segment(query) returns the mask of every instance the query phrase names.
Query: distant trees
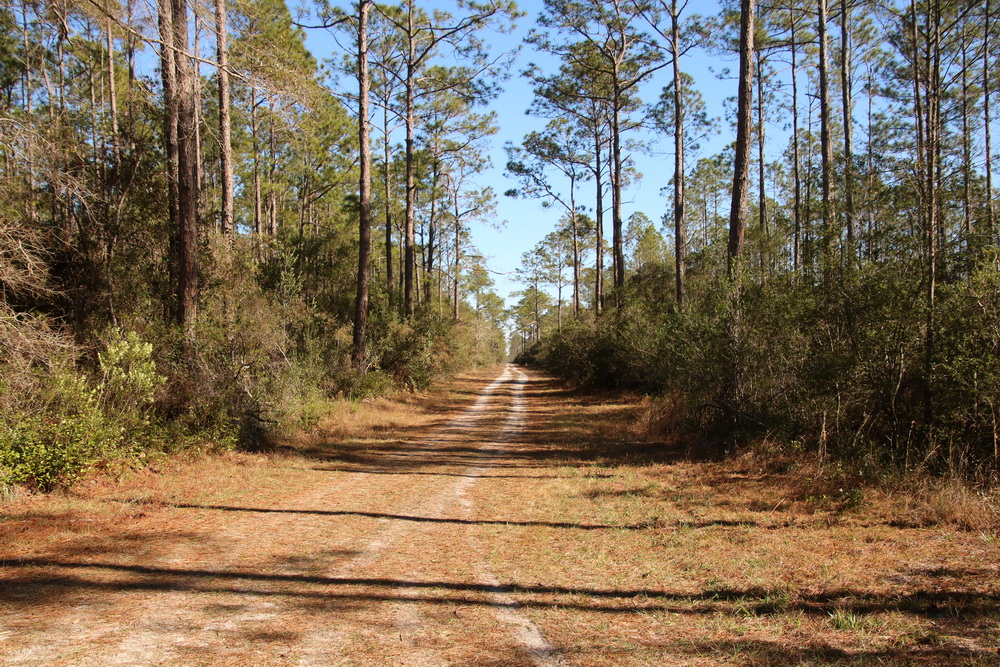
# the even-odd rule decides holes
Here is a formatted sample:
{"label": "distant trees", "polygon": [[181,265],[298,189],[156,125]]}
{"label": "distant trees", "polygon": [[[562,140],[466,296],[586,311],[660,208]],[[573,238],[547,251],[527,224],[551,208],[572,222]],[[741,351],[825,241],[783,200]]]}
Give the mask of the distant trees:
{"label": "distant trees", "polygon": [[490,219],[495,209],[495,196],[490,187],[479,188],[471,181],[475,174],[482,170],[485,160],[474,146],[467,146],[463,153],[454,157],[454,164],[445,176],[444,189],[448,206],[447,215],[450,219],[454,242],[452,247],[453,283],[453,318],[458,322],[460,313],[460,291],[464,242],[468,232],[469,223],[474,220],[486,221]]}
{"label": "distant trees", "polygon": [[683,306],[685,297],[685,282],[687,242],[684,189],[686,180],[685,152],[689,138],[690,129],[685,122],[690,113],[703,127],[708,123],[697,115],[698,107],[703,105],[690,77],[681,71],[681,57],[702,41],[701,36],[692,35],[692,30],[685,30],[682,37],[682,15],[687,9],[689,3],[675,0],[658,0],[643,12],[645,17],[655,31],[665,39],[672,71],[672,82],[664,90],[659,108],[654,108],[657,129],[673,136],[674,154],[673,198],[675,297],[678,305]]}
{"label": "distant trees", "polygon": [[[581,237],[576,199],[578,183],[586,177],[589,160],[585,139],[571,123],[564,119],[556,119],[549,122],[544,133],[531,133],[526,136],[521,147],[507,146],[508,157],[507,172],[520,183],[521,188],[507,191],[509,196],[522,196],[542,199],[544,206],[557,205],[564,209],[570,232],[572,259],[573,313],[576,317],[580,311],[581,269]],[[546,172],[555,170],[568,182],[568,188],[564,193],[551,183]]]}
{"label": "distant trees", "polygon": [[[476,189],[473,183],[474,177],[485,170],[490,163],[486,153],[486,142],[497,130],[493,113],[484,114],[474,111],[477,100],[465,97],[456,90],[442,90],[421,107],[420,131],[425,147],[422,154],[425,169],[429,171],[424,206],[425,214],[421,232],[424,280],[424,299],[429,305],[436,291],[440,304],[441,290],[435,290],[435,271],[445,270],[439,264],[444,257],[448,243],[445,234],[445,218],[455,212],[456,198],[463,199]],[[472,212],[487,221],[493,206],[475,206]],[[492,195],[482,191],[483,195],[492,202]],[[457,308],[457,300],[452,304]]]}
{"label": "distant trees", "polygon": [[572,164],[582,167],[583,176],[575,176],[574,181],[592,178],[594,196],[595,234],[593,239],[594,255],[593,309],[598,313],[602,312],[604,301],[604,232],[605,196],[610,178],[608,153],[611,145],[609,138],[610,116],[606,95],[606,82],[604,78],[593,76],[580,67],[569,63],[564,63],[557,74],[546,74],[533,65],[524,74],[533,81],[535,96],[530,112],[540,116],[551,118],[573,137],[582,144],[572,151]]}
{"label": "distant trees", "polygon": [[598,84],[602,101],[607,105],[611,147],[612,243],[614,284],[617,290],[624,286],[625,274],[623,242],[622,198],[624,175],[622,148],[622,134],[635,127],[635,122],[630,119],[630,110],[635,108],[635,89],[655,72],[666,65],[660,51],[647,33],[641,30],[641,17],[644,5],[638,2],[580,2],[576,0],[547,0],[538,20],[540,25],[552,32],[535,33],[531,40],[536,46],[562,59],[568,67]]}
{"label": "distant trees", "polygon": [[[409,316],[414,316],[417,298],[415,291],[416,269],[415,217],[416,205],[416,130],[419,101],[443,91],[454,90],[469,100],[486,100],[492,90],[485,83],[484,75],[494,71],[494,63],[485,52],[481,34],[485,30],[506,30],[517,15],[515,4],[501,0],[493,0],[481,5],[470,5],[464,15],[454,16],[439,11],[429,15],[417,7],[415,0],[403,0],[401,12],[388,11],[383,13],[383,19],[397,31],[402,40],[400,76],[403,89],[402,117],[405,125],[405,164],[406,176],[404,289],[403,310]],[[435,60],[443,51],[467,62],[466,66],[449,69],[433,69]]]}
{"label": "distant trees", "polygon": [[[725,3],[719,16],[695,17],[681,0],[546,0],[528,42],[548,56],[525,71],[535,95],[529,111],[549,124],[511,145],[508,169],[520,194],[551,203],[553,229],[525,256],[524,291],[512,312],[528,343],[579,335],[564,351],[587,350],[597,360],[578,369],[657,389],[684,388],[731,420],[782,425],[805,438],[837,428],[843,441],[892,457],[958,466],[983,465],[996,443],[1000,380],[995,370],[998,244],[994,183],[995,49],[1000,28],[994,0],[963,5],[932,0],[882,3],[817,0],[773,6]],[[57,402],[30,405],[31,387],[64,392],[56,373],[61,353],[84,387],[94,387],[93,351],[128,340],[108,331],[128,328],[151,339],[171,395],[155,403],[162,417],[253,433],[254,417],[299,391],[362,393],[390,383],[421,384],[442,368],[427,351],[438,344],[464,359],[472,349],[496,357],[497,298],[468,226],[492,218],[493,194],[480,179],[495,119],[484,110],[510,63],[487,47],[488,33],[509,30],[520,13],[509,2],[456,3],[453,12],[433,11],[412,0],[390,5],[317,6],[312,19],[294,19],[283,0],[67,3],[60,0],[10,0],[0,6],[0,326],[6,344],[0,352],[0,397],[11,406],[4,414],[45,414]],[[736,93],[731,144],[708,156],[692,150],[712,120],[699,111],[701,86],[684,67],[689,49],[740,57],[739,80],[714,82]],[[659,213],[626,210],[641,138],[664,138],[669,248],[660,247]],[[342,52],[322,64],[309,52],[299,20],[316,23],[344,42]],[[725,362],[740,359],[740,390],[728,392]],[[605,286],[605,253],[612,254],[610,288]]]}

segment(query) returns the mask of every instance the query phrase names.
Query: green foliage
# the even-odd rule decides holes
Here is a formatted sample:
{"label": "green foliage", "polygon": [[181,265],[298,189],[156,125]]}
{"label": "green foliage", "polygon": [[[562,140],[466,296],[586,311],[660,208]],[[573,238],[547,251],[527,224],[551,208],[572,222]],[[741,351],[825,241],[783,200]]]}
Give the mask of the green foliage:
{"label": "green foliage", "polygon": [[116,456],[124,449],[126,432],[122,424],[108,417],[100,408],[97,391],[90,388],[84,377],[69,372],[59,372],[52,375],[38,396],[46,402],[42,409],[34,412],[13,411],[0,416],[0,486],[19,485],[43,491],[75,482],[87,471],[105,459]]}
{"label": "green foliage", "polygon": [[[911,286],[920,278],[905,265],[873,265],[838,276],[839,290],[778,277],[766,282],[745,281],[737,301],[727,280],[702,284],[683,309],[662,305],[639,272],[632,277],[624,305],[591,323],[577,322],[546,335],[530,356],[549,371],[581,384],[621,387],[683,396],[695,412],[689,416],[693,428],[715,427],[735,437],[765,430],[851,461],[857,471],[872,475],[891,467],[916,468],[989,480],[994,468],[1000,409],[1000,328],[995,315],[1000,307],[1000,275],[988,264],[965,281],[943,285],[937,300],[936,354],[932,368],[934,419],[926,422],[925,303]],[[730,386],[736,376],[740,393],[734,397]]]}
{"label": "green foliage", "polygon": [[106,457],[114,455],[124,442],[125,432],[122,426],[107,419],[99,410],[88,408],[75,415],[68,415],[58,419],[45,415],[11,415],[0,422],[0,485],[16,484],[43,491],[71,484]]}
{"label": "green foliage", "polygon": [[862,631],[874,629],[878,627],[877,620],[862,614],[843,609],[837,609],[828,613],[831,625],[838,630],[845,630]]}
{"label": "green foliage", "polygon": [[411,322],[392,319],[384,323],[384,329],[375,337],[378,342],[372,352],[376,367],[393,380],[395,384],[412,389],[425,388],[438,375],[454,368],[455,341],[449,339],[453,324],[447,320],[425,313],[418,320]]}
{"label": "green foliage", "polygon": [[105,351],[98,354],[99,367],[102,375],[100,389],[108,406],[118,411],[143,411],[154,401],[157,391],[166,381],[165,377],[157,373],[156,364],[152,357],[153,349],[152,344],[141,340],[136,332],[132,331],[125,332],[115,329]]}
{"label": "green foliage", "polygon": [[[463,364],[496,362],[502,306],[485,267],[471,264],[478,252],[462,234],[470,222],[493,215],[491,192],[472,188],[472,172],[485,167],[478,141],[494,132],[491,116],[472,109],[496,91],[481,73],[500,69],[481,60],[488,52],[479,31],[506,28],[517,13],[513,5],[461,8],[465,27],[439,44],[467,64],[444,65],[429,48],[417,69],[453,89],[416,91],[433,118],[421,116],[417,150],[418,170],[420,206],[435,211],[437,271],[420,274],[428,288],[453,271],[447,253],[461,254],[458,302],[400,320],[398,286],[372,271],[367,372],[359,373],[351,363],[358,244],[358,136],[356,122],[338,92],[338,73],[321,65],[305,46],[305,35],[282,0],[253,0],[228,6],[231,162],[235,179],[233,233],[221,235],[223,131],[218,74],[212,67],[192,88],[204,113],[200,120],[197,249],[197,304],[194,328],[178,328],[178,222],[171,218],[171,195],[180,199],[168,157],[161,65],[156,58],[135,58],[134,48],[158,28],[123,11],[110,37],[92,9],[76,3],[23,3],[1,10],[0,69],[0,112],[8,121],[0,130],[7,162],[0,182],[0,482],[44,490],[72,483],[90,470],[114,462],[134,463],[157,452],[186,446],[265,448],[282,428],[316,425],[331,399],[383,393],[398,387],[419,388]],[[392,21],[374,20],[371,45],[386,52],[381,67],[399,71],[400,35]],[[375,203],[375,210],[400,212],[404,200],[402,162],[390,167],[394,201]],[[418,34],[430,34],[447,15],[418,11]],[[40,76],[39,63],[58,64],[58,77]],[[117,97],[93,95],[116,82]],[[459,231],[459,248],[450,248],[451,228]],[[391,108],[397,93],[382,91]],[[414,255],[431,258],[427,247]]]}

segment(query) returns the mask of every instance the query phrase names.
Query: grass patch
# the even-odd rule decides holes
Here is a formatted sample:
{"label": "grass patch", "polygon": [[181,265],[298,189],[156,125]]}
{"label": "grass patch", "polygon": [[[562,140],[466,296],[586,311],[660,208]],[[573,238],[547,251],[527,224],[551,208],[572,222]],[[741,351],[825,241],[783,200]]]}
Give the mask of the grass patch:
{"label": "grass patch", "polygon": [[878,627],[878,624],[872,618],[860,613],[842,609],[837,609],[828,613],[831,625],[837,630],[848,631],[867,631]]}

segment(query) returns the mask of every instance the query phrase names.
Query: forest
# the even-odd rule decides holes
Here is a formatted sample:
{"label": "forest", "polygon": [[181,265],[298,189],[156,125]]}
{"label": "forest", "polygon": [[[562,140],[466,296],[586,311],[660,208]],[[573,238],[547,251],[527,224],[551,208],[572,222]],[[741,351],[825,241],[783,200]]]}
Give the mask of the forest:
{"label": "forest", "polygon": [[[527,12],[500,0],[422,7],[417,3],[289,6],[281,0],[4,0],[0,10],[0,484],[47,490],[72,483],[92,470],[141,465],[165,452],[212,446],[263,449],[275,432],[316,424],[332,400],[419,389],[460,368],[498,364],[510,355],[577,384],[659,395],[670,429],[709,432],[726,444],[764,439],[786,449],[847,461],[870,472],[920,470],[994,486],[1000,469],[1000,243],[993,182],[997,7],[959,0],[724,3],[718,14],[698,15],[696,3],[673,0],[547,0]],[[509,307],[471,230],[495,220],[499,197],[538,199],[553,230],[524,254],[517,275],[522,287]],[[482,185],[497,124],[492,105],[507,76],[525,77],[535,93],[526,111],[547,123],[507,146],[506,193]],[[667,212],[623,213],[650,136],[669,146]],[[492,45],[519,22],[532,23],[525,42],[542,64],[517,67]],[[717,57],[739,65],[727,81],[696,81],[684,68],[694,58]],[[723,84],[733,89],[724,114],[713,117],[700,91]],[[337,47],[320,60],[305,46],[307,32],[324,32]],[[707,155],[700,148],[715,133],[728,138],[720,153]]]}
{"label": "forest", "polygon": [[[888,471],[921,471],[995,484],[998,468],[998,371],[1000,284],[992,138],[997,28],[994,6],[987,2],[881,2],[731,3],[717,16],[697,16],[686,2],[582,3],[548,0],[531,40],[559,60],[559,71],[528,70],[536,94],[531,111],[553,120],[509,150],[508,174],[521,185],[508,194],[540,198],[562,214],[557,228],[523,256],[520,276],[525,288],[513,312],[520,357],[576,382],[635,389],[664,396],[663,425],[668,431],[708,429],[732,445],[761,438],[784,452],[815,452],[821,461],[832,457],[877,480]],[[630,159],[647,127],[673,148],[662,234],[648,215],[620,213],[634,171]],[[712,82],[692,80],[684,66],[705,53],[738,57],[733,106],[722,119],[709,116],[701,91]],[[705,154],[699,147],[718,128],[733,140],[718,154]],[[668,72],[667,86],[649,91],[647,83],[660,68]],[[582,199],[589,200],[594,219],[578,211]],[[611,244],[602,232],[610,217]]]}
{"label": "forest", "polygon": [[[45,489],[68,484],[95,466],[136,465],[158,452],[200,447],[202,443],[258,449],[275,429],[313,424],[331,398],[376,396],[394,387],[415,389],[466,364],[496,364],[504,358],[503,303],[468,237],[469,225],[491,214],[492,193],[476,189],[469,177],[485,165],[484,143],[493,131],[489,115],[478,110],[493,94],[491,61],[480,33],[503,29],[515,10],[502,4],[470,10],[450,32],[439,31],[450,17],[408,5],[372,14],[367,47],[355,16],[324,5],[313,19],[349,47],[321,63],[305,49],[304,30],[281,0],[203,3],[168,0],[157,2],[56,1],[5,3],[2,8],[2,187],[0,223],[0,469],[3,483]],[[358,100],[369,98],[373,108],[360,134]],[[359,46],[369,52],[371,71],[357,67]],[[363,99],[359,94],[360,70],[370,79]],[[370,235],[377,225],[385,225],[378,243]]]}

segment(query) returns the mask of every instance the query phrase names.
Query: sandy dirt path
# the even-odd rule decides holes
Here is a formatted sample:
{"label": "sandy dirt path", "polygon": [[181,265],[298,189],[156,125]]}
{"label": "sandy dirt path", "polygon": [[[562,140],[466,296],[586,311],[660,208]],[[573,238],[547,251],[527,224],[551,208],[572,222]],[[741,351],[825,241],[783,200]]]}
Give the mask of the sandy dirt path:
{"label": "sandy dirt path", "polygon": [[[171,510],[192,513],[183,536],[149,554],[131,547],[83,557],[57,553],[8,561],[3,571],[4,605],[0,613],[3,665],[276,664],[452,664],[485,659],[496,664],[560,664],[558,653],[522,613],[486,565],[472,531],[474,508],[467,492],[496,467],[506,467],[504,444],[517,438],[524,425],[524,372],[509,366],[443,425],[413,435],[394,449],[371,457],[373,465],[343,467],[338,456],[317,456],[312,476],[276,505],[257,507],[249,497],[238,505],[174,506]],[[471,594],[466,603],[451,598]]]}
{"label": "sandy dirt path", "polygon": [[214,456],[61,495],[31,497],[0,507],[0,665],[488,665],[492,666],[553,665],[1000,665],[1000,535],[933,520],[914,498],[855,488],[833,468],[778,466],[768,457],[717,455],[683,443],[644,439],[642,399],[574,391],[539,373],[508,367],[461,377],[429,394],[341,406],[323,438],[299,442],[287,454]]}

